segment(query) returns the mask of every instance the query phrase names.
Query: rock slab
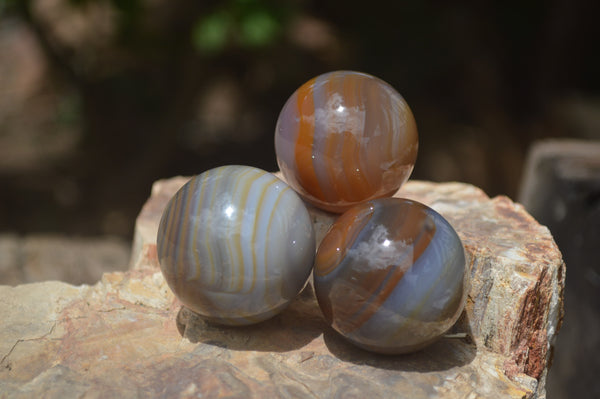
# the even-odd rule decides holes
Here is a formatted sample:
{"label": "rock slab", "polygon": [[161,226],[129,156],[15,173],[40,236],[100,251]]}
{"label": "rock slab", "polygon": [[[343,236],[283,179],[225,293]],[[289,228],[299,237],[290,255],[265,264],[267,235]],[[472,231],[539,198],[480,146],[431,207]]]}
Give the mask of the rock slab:
{"label": "rock slab", "polygon": [[[354,398],[375,397],[448,398],[545,398],[545,381],[552,344],[562,318],[565,265],[549,231],[535,221],[521,206],[504,197],[489,198],[476,187],[458,183],[407,182],[397,195],[430,205],[453,223],[467,250],[473,282],[465,311],[451,334],[419,353],[399,356],[374,355],[351,346],[326,325],[320,313],[310,283],[287,309],[268,321],[249,327],[226,328],[206,323],[180,305],[169,290],[158,268],[155,243],[158,221],[168,198],[188,179],[176,178],[155,183],[151,197],[138,218],[129,272],[108,273],[94,286],[48,282],[0,288],[0,397],[100,398],[104,397],[235,398]],[[311,208],[319,240],[335,216]]]}

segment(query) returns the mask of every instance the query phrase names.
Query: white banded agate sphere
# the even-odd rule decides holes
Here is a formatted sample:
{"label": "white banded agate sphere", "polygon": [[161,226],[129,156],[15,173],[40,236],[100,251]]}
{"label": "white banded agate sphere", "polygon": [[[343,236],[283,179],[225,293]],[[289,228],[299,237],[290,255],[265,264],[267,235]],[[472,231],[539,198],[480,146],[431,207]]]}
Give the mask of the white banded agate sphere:
{"label": "white banded agate sphere", "polygon": [[275,315],[293,300],[304,286],[311,271],[315,254],[315,238],[311,221],[305,206],[297,194],[286,184],[270,173],[253,167],[229,165],[207,171],[193,178],[178,191],[166,206],[158,229],[157,248],[161,270],[171,290],[185,306],[208,320],[227,325],[243,325],[259,322]]}

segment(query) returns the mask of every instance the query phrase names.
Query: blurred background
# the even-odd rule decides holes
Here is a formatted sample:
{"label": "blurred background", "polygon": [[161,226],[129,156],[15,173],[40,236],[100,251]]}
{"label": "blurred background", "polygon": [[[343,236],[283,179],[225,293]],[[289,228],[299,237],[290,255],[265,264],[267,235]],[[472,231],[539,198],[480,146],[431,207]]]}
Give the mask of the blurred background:
{"label": "blurred background", "polygon": [[[176,175],[192,175],[222,164],[245,164],[276,171],[273,135],[278,112],[295,89],[315,75],[337,69],[359,70],[378,76],[392,85],[404,96],[415,114],[420,136],[419,157],[411,178],[438,181],[461,181],[478,185],[491,196],[505,194],[516,200],[528,149],[533,142],[547,138],[600,139],[600,6],[596,0],[504,1],[388,1],[146,0],[0,0],[0,270],[15,262],[24,265],[10,278],[6,271],[4,283],[65,277],[47,264],[47,254],[64,246],[73,259],[69,277],[73,283],[94,282],[102,269],[124,267],[136,217],[155,180]],[[91,259],[90,248],[100,251],[97,274],[77,275],[82,258]]]}
{"label": "blurred background", "polygon": [[351,1],[176,0],[0,0],[0,230],[22,233],[46,231],[83,235],[107,234],[130,238],[135,217],[156,179],[180,174],[191,175],[221,164],[238,163],[276,170],[272,136],[280,108],[297,87],[313,76],[330,70],[349,69],[371,73],[390,83],[406,98],[416,117],[420,135],[420,153],[412,178],[439,181],[457,180],[476,184],[490,195],[505,194],[515,199],[526,152],[531,141],[548,137],[600,137],[600,33],[596,0],[446,2],[438,1],[359,2]]}

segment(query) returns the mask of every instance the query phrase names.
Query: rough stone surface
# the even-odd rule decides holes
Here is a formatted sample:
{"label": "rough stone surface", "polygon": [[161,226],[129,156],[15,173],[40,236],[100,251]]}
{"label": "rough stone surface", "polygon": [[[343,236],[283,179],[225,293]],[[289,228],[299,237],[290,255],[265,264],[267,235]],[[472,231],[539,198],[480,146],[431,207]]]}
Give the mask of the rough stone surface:
{"label": "rough stone surface", "polygon": [[531,148],[528,157],[520,197],[520,201],[535,218],[549,227],[569,266],[568,283],[565,290],[565,319],[553,358],[554,365],[550,371],[548,379],[548,387],[553,399],[565,398],[600,398],[600,380],[598,376],[600,365],[600,270],[600,141],[566,140],[555,139],[536,142]]}
{"label": "rough stone surface", "polygon": [[[166,285],[157,265],[155,235],[161,211],[167,199],[186,181],[185,177],[158,182],[138,219],[130,272],[105,274],[97,285],[75,287],[58,281],[0,288],[0,396],[19,397],[195,397],[261,398],[266,397],[355,398],[374,397],[449,398],[543,398],[550,346],[561,321],[565,266],[551,235],[518,205],[503,197],[489,199],[481,190],[465,184],[408,182],[398,195],[418,200],[435,208],[453,224],[466,246],[473,279],[468,304],[453,333],[419,353],[400,356],[373,355],[351,346],[328,328],[321,316],[310,284],[284,312],[265,322],[249,327],[225,328],[204,322],[179,304]],[[321,233],[334,217],[312,209],[312,213]]]}

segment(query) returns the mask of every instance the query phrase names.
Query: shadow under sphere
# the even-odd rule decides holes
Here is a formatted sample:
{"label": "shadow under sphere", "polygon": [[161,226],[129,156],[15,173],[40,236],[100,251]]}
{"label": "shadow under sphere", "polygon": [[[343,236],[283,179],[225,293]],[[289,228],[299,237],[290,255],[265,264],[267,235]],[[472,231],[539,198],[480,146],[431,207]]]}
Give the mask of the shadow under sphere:
{"label": "shadow under sphere", "polygon": [[283,352],[299,349],[305,346],[319,336],[327,326],[320,313],[311,285],[307,284],[298,296],[290,305],[277,315],[269,319],[256,324],[244,326],[227,326],[207,321],[197,314],[182,305],[176,320],[178,329],[181,335],[193,343],[201,343],[216,346],[227,349],[236,350]]}
{"label": "shadow under sphere", "polygon": [[[430,345],[416,352],[396,355],[380,354],[369,352],[353,345],[329,326],[324,333],[324,341],[330,352],[340,360],[359,365],[369,365],[383,369],[418,372],[432,372],[448,370],[455,367],[466,366],[476,357],[477,348],[472,338],[472,332],[470,328],[467,314],[464,310],[459,320],[447,333]],[[447,335],[456,333],[467,334],[464,338],[452,338]]]}

